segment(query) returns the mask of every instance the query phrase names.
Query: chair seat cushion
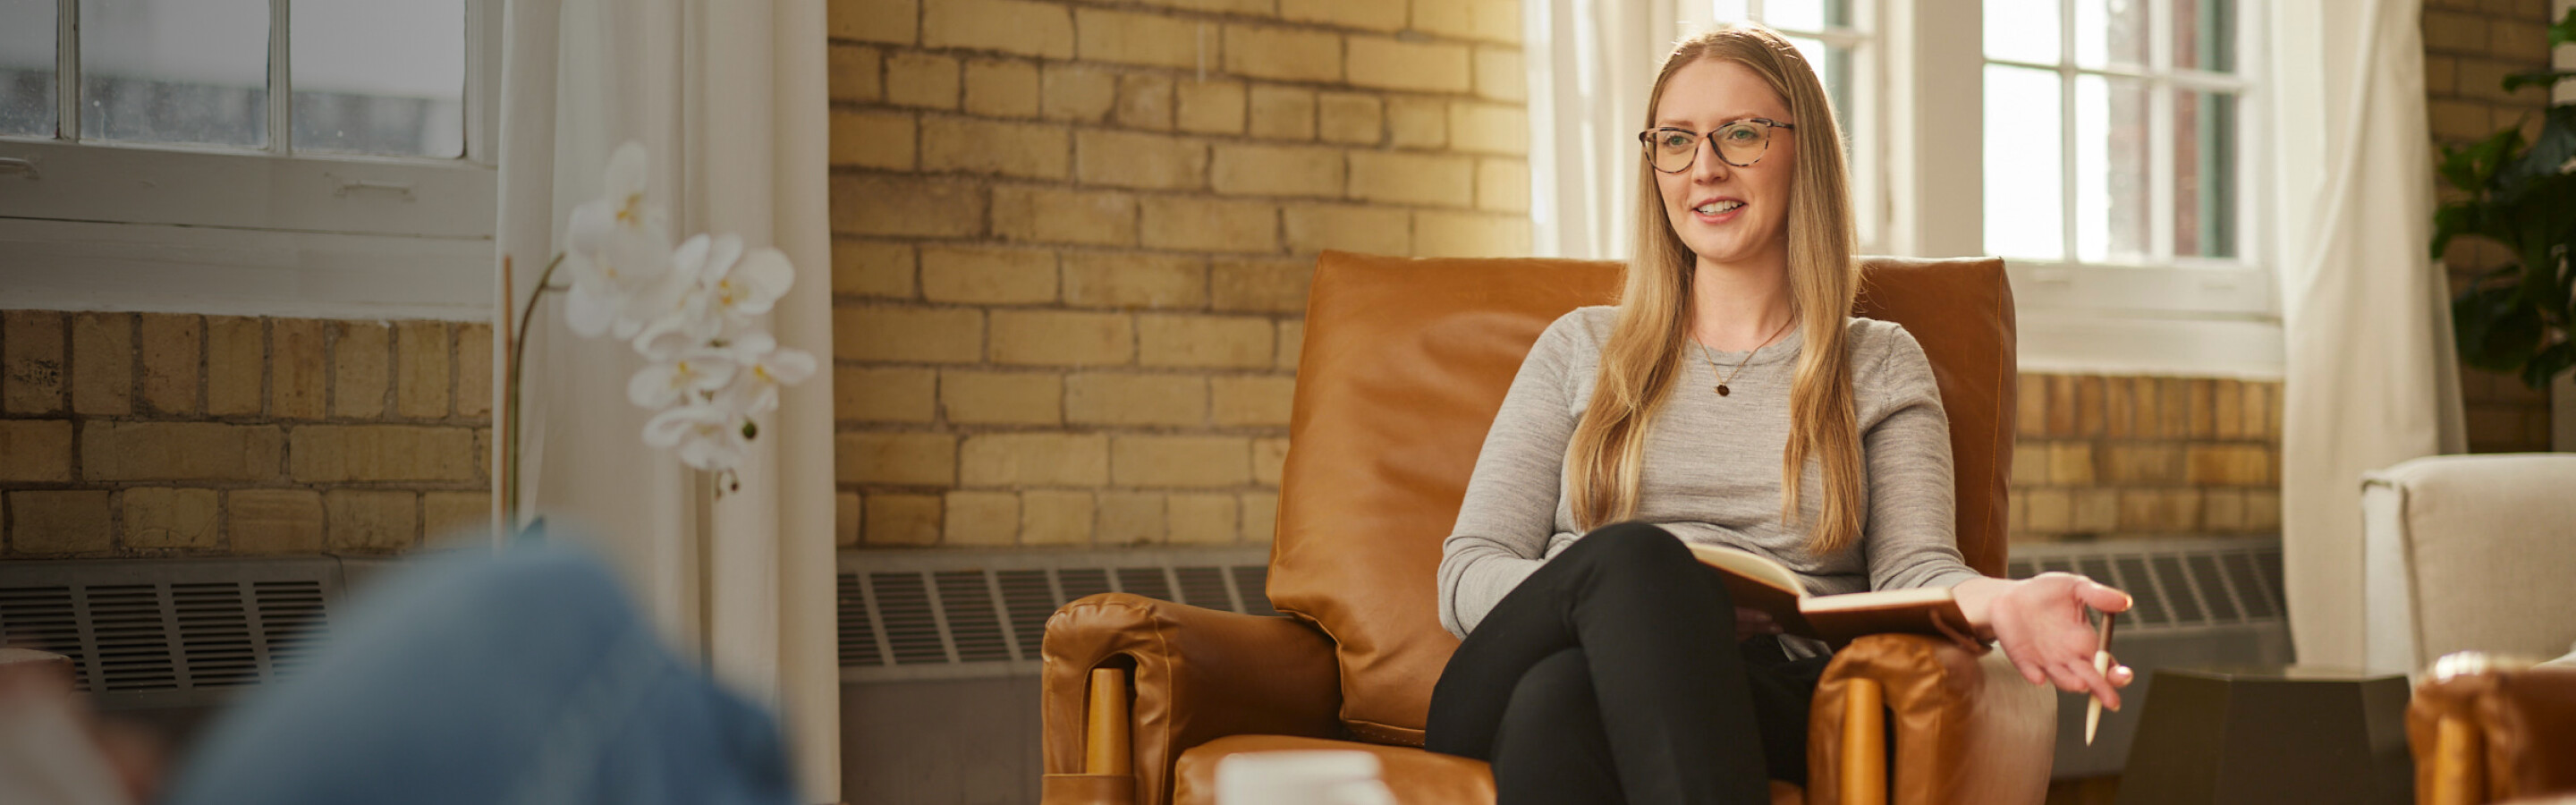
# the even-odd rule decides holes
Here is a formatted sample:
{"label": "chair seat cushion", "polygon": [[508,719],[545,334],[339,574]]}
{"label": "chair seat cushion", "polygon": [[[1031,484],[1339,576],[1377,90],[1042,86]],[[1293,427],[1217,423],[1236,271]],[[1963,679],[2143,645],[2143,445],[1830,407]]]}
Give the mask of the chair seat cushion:
{"label": "chair seat cushion", "polygon": [[[1236,735],[1217,739],[1184,752],[1177,761],[1173,805],[1212,805],[1215,801],[1215,768],[1224,757],[1238,753],[1305,750],[1356,750],[1372,753],[1381,760],[1383,777],[1397,800],[1405,805],[1493,805],[1496,796],[1489,766],[1485,762],[1408,747],[1300,737],[1264,735]],[[1774,780],[1770,788],[1772,805],[1798,805],[1804,801],[1801,787]]]}

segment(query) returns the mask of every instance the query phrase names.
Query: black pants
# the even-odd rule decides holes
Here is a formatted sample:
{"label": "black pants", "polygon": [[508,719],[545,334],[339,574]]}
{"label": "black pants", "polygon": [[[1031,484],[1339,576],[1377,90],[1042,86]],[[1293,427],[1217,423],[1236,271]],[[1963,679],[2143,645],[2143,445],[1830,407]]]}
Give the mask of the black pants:
{"label": "black pants", "polygon": [[1805,783],[1807,721],[1811,699],[1826,659],[1787,660],[1775,638],[1735,641],[1733,607],[1715,572],[1696,562],[1675,536],[1652,524],[1623,523],[1594,530],[1525,580],[1483,619],[1447,664],[1435,690],[1426,731],[1428,749],[1492,762],[1501,803],[1767,803],[1767,778]]}

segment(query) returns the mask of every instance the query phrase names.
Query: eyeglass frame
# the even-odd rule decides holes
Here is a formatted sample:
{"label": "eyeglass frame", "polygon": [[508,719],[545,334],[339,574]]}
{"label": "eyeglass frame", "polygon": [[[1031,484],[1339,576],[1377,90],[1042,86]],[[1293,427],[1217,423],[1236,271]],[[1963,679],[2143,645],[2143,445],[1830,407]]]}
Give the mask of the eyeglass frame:
{"label": "eyeglass frame", "polygon": [[[1641,131],[1637,136],[1641,146],[1649,151],[1646,155],[1649,167],[1661,173],[1676,174],[1688,171],[1695,166],[1698,152],[1697,142],[1706,142],[1721,162],[1736,167],[1750,167],[1760,162],[1767,153],[1772,129],[1795,130],[1796,125],[1760,117],[1753,117],[1730,122],[1708,132],[1696,132],[1685,128],[1669,126],[1651,128]],[[1736,163],[1724,156],[1724,147],[1713,140],[1715,134],[1745,124],[1758,124],[1764,126],[1763,153],[1749,162]],[[1657,146],[1649,139],[1657,133],[1666,131],[1692,134],[1695,140],[1691,162],[1676,170],[1666,171],[1657,165],[1653,151]]]}

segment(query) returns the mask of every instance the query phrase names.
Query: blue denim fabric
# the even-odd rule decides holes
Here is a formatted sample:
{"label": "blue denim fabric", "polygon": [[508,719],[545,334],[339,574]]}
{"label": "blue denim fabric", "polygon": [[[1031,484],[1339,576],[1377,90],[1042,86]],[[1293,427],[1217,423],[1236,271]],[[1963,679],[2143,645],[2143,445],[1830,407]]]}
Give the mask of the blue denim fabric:
{"label": "blue denim fabric", "polygon": [[526,544],[502,553],[435,558],[381,583],[332,628],[328,646],[301,674],[257,692],[211,731],[178,779],[168,802],[278,805],[456,803],[705,803],[790,803],[794,790],[779,733],[770,715],[717,687],[706,675],[665,648],[604,566],[573,548]]}

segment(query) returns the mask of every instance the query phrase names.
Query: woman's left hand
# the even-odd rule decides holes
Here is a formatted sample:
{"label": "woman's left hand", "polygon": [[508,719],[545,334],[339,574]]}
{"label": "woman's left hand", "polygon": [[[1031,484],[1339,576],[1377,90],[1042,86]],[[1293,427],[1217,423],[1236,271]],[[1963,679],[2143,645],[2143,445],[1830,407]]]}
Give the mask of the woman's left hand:
{"label": "woman's left hand", "polygon": [[2103,612],[2128,611],[2132,602],[2129,594],[2079,575],[2052,572],[2021,580],[1982,578],[1960,584],[1954,591],[1970,621],[1996,638],[2019,672],[2033,684],[2050,683],[2067,692],[2089,692],[2111,710],[2119,709],[2118,689],[2134,680],[2134,672],[2114,661],[2107,673],[2095,671],[2094,659],[2100,638],[2084,612],[2086,605]]}

